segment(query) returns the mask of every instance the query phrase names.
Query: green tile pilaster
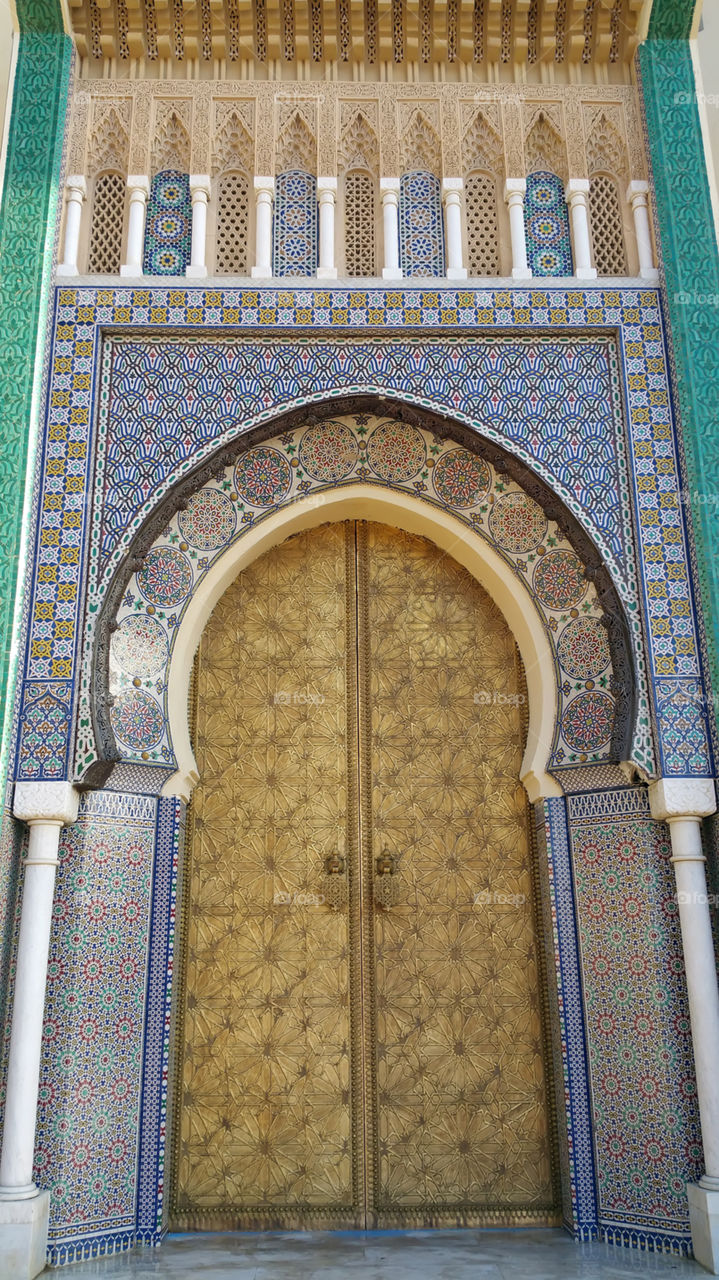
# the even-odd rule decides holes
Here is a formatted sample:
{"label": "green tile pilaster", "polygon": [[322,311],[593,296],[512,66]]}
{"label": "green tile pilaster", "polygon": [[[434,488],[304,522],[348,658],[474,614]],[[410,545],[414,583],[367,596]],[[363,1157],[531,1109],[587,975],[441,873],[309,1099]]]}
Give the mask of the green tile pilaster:
{"label": "green tile pilaster", "polygon": [[706,627],[711,680],[715,694],[719,694],[719,560],[716,549],[716,533],[719,522],[719,263],[688,37],[694,3],[661,0],[654,7],[647,41],[638,49],[658,226],[676,368],[676,385],[687,473],[687,491],[684,497],[690,508],[695,536],[699,585]]}
{"label": "green tile pilaster", "polygon": [[20,562],[22,524],[26,509],[26,479],[34,464],[39,432],[39,416],[42,397],[43,346],[49,296],[65,122],[73,45],[64,32],[58,0],[16,0],[20,33],[12,98],[2,204],[0,208],[0,790],[0,1017],[3,1011],[9,959],[18,860],[12,819],[3,811],[7,785],[17,659],[18,604],[23,583]]}

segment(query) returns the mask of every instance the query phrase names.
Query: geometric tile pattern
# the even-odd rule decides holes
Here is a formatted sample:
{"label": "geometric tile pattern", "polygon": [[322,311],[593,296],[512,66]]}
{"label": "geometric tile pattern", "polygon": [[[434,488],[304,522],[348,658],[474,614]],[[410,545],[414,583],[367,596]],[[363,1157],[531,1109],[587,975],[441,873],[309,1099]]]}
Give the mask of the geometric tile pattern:
{"label": "geometric tile pattern", "polygon": [[532,173],[527,177],[524,210],[528,265],[536,277],[568,276],[573,274],[569,215],[561,179],[552,173],[541,171]]}
{"label": "geometric tile pattern", "polygon": [[277,277],[310,277],[317,271],[318,234],[317,178],[298,170],[291,170],[277,176],[275,187],[275,206],[273,224],[273,275]]}
{"label": "geometric tile pattern", "polygon": [[[185,509],[176,514],[145,556],[142,568],[130,579],[118,613],[111,643],[110,691],[114,699],[111,720],[123,761],[175,766],[167,719],[168,671],[174,643],[195,588],[231,545],[277,510],[316,493],[359,482],[404,491],[452,514],[467,529],[487,541],[533,598],[556,658],[558,697],[555,734],[549,767],[599,762],[609,756],[615,708],[610,652],[597,595],[569,541],[520,486],[482,459],[415,426],[365,413],[349,415],[294,429],[243,454],[193,495]],[[78,735],[76,762],[78,775],[92,762],[94,745],[89,728]],[[89,721],[81,706],[81,724]]]}
{"label": "geometric tile pattern", "polygon": [[662,1232],[670,1245],[687,1237],[688,1219],[685,1183],[697,1180],[702,1171],[702,1152],[682,950],[668,828],[652,820],[644,787],[570,796],[567,800],[586,1008],[600,1223],[605,1231]]}
{"label": "geometric tile pattern", "polygon": [[[547,347],[593,335],[607,351],[607,330],[618,330],[621,378],[626,402],[628,459],[637,525],[642,601],[648,632],[649,675],[661,697],[662,680],[685,681],[688,690],[701,679],[662,325],[656,291],[635,289],[544,289],[479,290],[403,288],[394,290],[123,288],[58,288],[50,391],[26,675],[26,699],[37,699],[36,682],[73,689],[77,671],[77,633],[82,605],[88,474],[91,454],[105,466],[105,426],[93,442],[92,408],[102,326],[142,329],[147,338],[134,348],[147,354],[171,326],[191,338],[210,328],[238,335],[243,329],[267,331],[246,374],[240,415],[227,419],[220,399],[210,411],[213,439],[198,440],[191,422],[176,410],[166,448],[165,485],[222,442],[292,406],[354,391],[389,393],[444,413],[508,443],[552,484],[596,539],[630,613],[639,611],[626,586],[631,560],[620,564],[597,526],[592,483],[582,498],[561,463],[537,459],[527,415],[528,382],[514,410],[507,405],[501,425],[487,420],[489,406],[479,406],[481,382],[453,372],[465,348],[488,338],[488,356],[509,326],[534,329],[537,336],[553,333]],[[699,776],[712,772],[703,702],[684,712],[686,742],[682,751],[661,752],[660,768],[681,777],[687,760]],[[19,758],[20,777],[58,777],[62,772],[28,752]],[[336,329],[337,339],[326,367],[327,345],[297,332],[318,327]],[[144,478],[139,484],[143,517],[161,494],[162,486]],[[570,434],[562,444],[576,474],[582,471],[579,440]],[[441,346],[436,330],[443,330],[444,376],[438,378],[425,354]],[[99,544],[93,540],[89,577],[99,580]],[[427,335],[410,342],[391,331],[404,325]],[[351,336],[360,330],[362,361],[355,367]],[[374,328],[384,334],[367,349],[366,331]],[[63,729],[69,754],[72,721],[69,715]],[[611,445],[616,454],[621,436],[616,431]],[[92,518],[99,522],[102,512],[96,502]]]}
{"label": "geometric tile pattern", "polygon": [[403,174],[401,179],[399,213],[400,263],[404,277],[435,277],[444,275],[444,237],[440,183],[432,173],[420,171]]}
{"label": "geometric tile pattern", "polygon": [[[82,798],[77,823],[63,829],[53,912],[42,1055],[34,1177],[51,1191],[50,1256],[54,1263],[78,1256],[78,1238],[103,1239],[102,1252],[127,1247],[134,1241],[136,1158],[139,1124],[146,967],[157,801],[152,797],[93,791]],[[70,1251],[64,1241],[68,1235],[74,1241]]]}
{"label": "geometric tile pattern", "polygon": [[165,171],[153,177],[147,212],[144,246],[143,269],[149,275],[183,275],[190,260],[192,211],[189,179],[188,175],[171,171]]}

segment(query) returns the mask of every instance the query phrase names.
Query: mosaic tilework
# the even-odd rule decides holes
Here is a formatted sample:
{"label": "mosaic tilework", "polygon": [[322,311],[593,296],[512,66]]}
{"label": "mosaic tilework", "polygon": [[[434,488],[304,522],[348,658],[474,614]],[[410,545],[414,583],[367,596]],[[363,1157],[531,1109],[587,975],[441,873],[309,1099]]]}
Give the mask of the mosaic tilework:
{"label": "mosaic tilework", "polygon": [[[354,391],[394,394],[481,428],[486,435],[511,441],[513,450],[548,479],[581,519],[601,548],[631,615],[638,613],[623,580],[631,565],[622,570],[595,521],[595,489],[590,485],[585,506],[555,472],[561,468],[542,459],[519,423],[527,420],[525,399],[495,427],[476,406],[481,387],[462,375],[461,355],[484,327],[493,341],[507,326],[536,327],[536,344],[542,331],[555,329],[560,349],[574,331],[618,329],[628,415],[630,467],[634,465],[633,496],[640,535],[637,551],[644,577],[643,605],[649,627],[651,676],[657,689],[665,677],[694,684],[700,676],[661,319],[656,292],[641,290],[488,290],[405,289],[395,291],[194,289],[59,289],[48,439],[44,467],[44,502],[40,515],[41,550],[36,573],[26,695],[34,697],[33,683],[49,679],[73,683],[57,647],[78,628],[81,529],[87,505],[83,496],[90,438],[93,385],[100,325],[136,326],[155,339],[135,346],[147,356],[171,326],[192,335],[206,326],[273,330],[273,338],[256,338],[255,363],[245,367],[242,399],[237,416],[227,417],[210,401],[202,411],[207,426],[203,437],[200,420],[175,411],[171,439],[165,442],[164,482],[145,479],[127,487],[127,505],[133,507],[136,493],[145,501],[137,519],[143,519],[172,479],[225,440],[288,407]],[[702,708],[697,707],[685,756],[701,760],[701,773],[711,773]],[[281,340],[283,328],[336,327],[346,335],[334,347],[308,339]],[[363,360],[354,365],[355,346],[346,339],[357,328],[383,327],[387,334],[362,351]],[[58,776],[29,755],[19,757],[22,776]],[[399,326],[427,327],[425,340],[392,339],[391,330]],[[444,353],[446,377],[438,379],[431,364],[438,346]],[[105,442],[102,425],[95,450],[102,468]],[[575,454],[562,437],[562,455]],[[253,349],[237,340],[246,359]],[[662,757],[661,766],[667,773],[673,762]],[[94,580],[99,567],[93,558],[90,568]],[[444,330],[450,341],[438,339],[436,329]],[[461,335],[471,327],[472,341]]]}
{"label": "mosaic tilework", "polygon": [[405,278],[443,276],[445,271],[444,236],[440,184],[437,178],[429,172],[415,171],[403,175],[400,181],[399,230],[400,265]]}
{"label": "mosaic tilework", "polygon": [[34,1178],[51,1192],[49,1255],[54,1263],[76,1257],[81,1238],[104,1239],[103,1251],[126,1247],[134,1241],[136,1160],[140,1107],[141,1062],[149,918],[157,803],[154,798],[96,791],[82,798],[77,824],[63,829],[52,923],[41,1071]]}
{"label": "mosaic tilework", "polygon": [[[279,508],[330,488],[360,482],[405,491],[449,512],[491,545],[533,595],[545,624],[548,643],[555,651],[558,690],[557,731],[550,758],[552,767],[606,760],[610,750],[615,710],[610,653],[596,592],[585,576],[582,563],[558,527],[518,485],[469,452],[412,425],[367,414],[357,414],[292,430],[249,451],[193,496],[186,510],[176,515],[150,549],[124,594],[111,644],[110,689],[114,699],[110,720],[124,761],[174,764],[167,722],[168,668],[172,649],[194,589],[230,545]],[[80,773],[93,761],[93,743],[89,728],[78,735],[77,768]],[[544,575],[537,586],[536,580],[546,561],[562,556],[563,573]],[[568,579],[573,591],[561,589]]]}
{"label": "mosaic tilework", "polygon": [[302,171],[289,171],[277,176],[275,184],[275,202],[273,224],[273,275],[277,277],[309,277],[316,273],[318,261],[318,215],[316,178]]}
{"label": "mosaic tilework", "polygon": [[190,261],[191,250],[192,210],[189,180],[189,175],[171,171],[163,171],[153,177],[147,211],[144,248],[143,271],[149,275],[167,276],[183,275]]}
{"label": "mosaic tilework", "polygon": [[535,277],[571,276],[573,272],[569,215],[562,182],[558,176],[549,172],[539,171],[528,175],[526,183],[526,195],[524,205],[525,230],[528,264]]}
{"label": "mosaic tilework", "polygon": [[544,905],[544,925],[552,1022],[558,1113],[565,1121],[559,1126],[564,1223],[577,1239],[588,1240],[596,1235],[597,1209],[592,1137],[589,1073],[586,1050],[583,994],[568,838],[565,798],[553,798],[535,804],[538,860]]}
{"label": "mosaic tilework", "polygon": [[600,1223],[607,1232],[629,1228],[662,1233],[669,1244],[688,1240],[688,1217],[685,1183],[697,1180],[703,1168],[684,971],[668,829],[650,818],[646,789],[635,788],[572,796],[567,799],[584,985],[591,1078]]}

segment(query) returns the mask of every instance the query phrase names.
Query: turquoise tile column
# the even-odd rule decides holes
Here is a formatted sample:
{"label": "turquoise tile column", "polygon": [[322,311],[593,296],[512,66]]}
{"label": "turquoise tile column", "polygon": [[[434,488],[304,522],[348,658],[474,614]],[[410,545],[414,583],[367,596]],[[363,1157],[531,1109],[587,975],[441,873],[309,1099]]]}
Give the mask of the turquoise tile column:
{"label": "turquoise tile column", "polygon": [[20,33],[11,107],[3,198],[0,210],[0,340],[3,348],[0,364],[0,709],[0,1016],[4,1007],[15,889],[17,858],[13,836],[13,823],[3,811],[7,785],[17,659],[18,610],[22,587],[20,561],[27,478],[33,466],[39,431],[44,335],[50,289],[53,249],[72,52],[72,41],[64,34],[60,5],[56,0],[16,0]]}
{"label": "turquoise tile column", "polygon": [[687,471],[687,492],[684,497],[690,508],[696,543],[698,580],[706,627],[711,680],[715,697],[719,697],[719,558],[711,540],[719,519],[719,262],[695,91],[689,39],[696,0],[655,0],[646,41],[638,51],[669,316],[676,364],[676,382]]}

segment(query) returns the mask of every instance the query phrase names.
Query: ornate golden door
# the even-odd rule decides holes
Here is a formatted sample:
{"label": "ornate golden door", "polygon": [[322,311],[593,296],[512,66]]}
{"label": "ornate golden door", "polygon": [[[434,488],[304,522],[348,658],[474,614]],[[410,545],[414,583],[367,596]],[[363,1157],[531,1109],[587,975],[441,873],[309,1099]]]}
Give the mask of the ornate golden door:
{"label": "ornate golden door", "polygon": [[464,569],[426,540],[362,522],[327,526],[293,537],[245,570],[220,600],[203,635],[196,672],[196,749],[200,778],[192,803],[185,882],[182,1003],[176,1069],[172,1220],[179,1228],[418,1226],[553,1223],[557,1220],[551,1089],[543,1023],[543,983],[526,800],[520,783],[524,682],[516,647],[499,611]]}

